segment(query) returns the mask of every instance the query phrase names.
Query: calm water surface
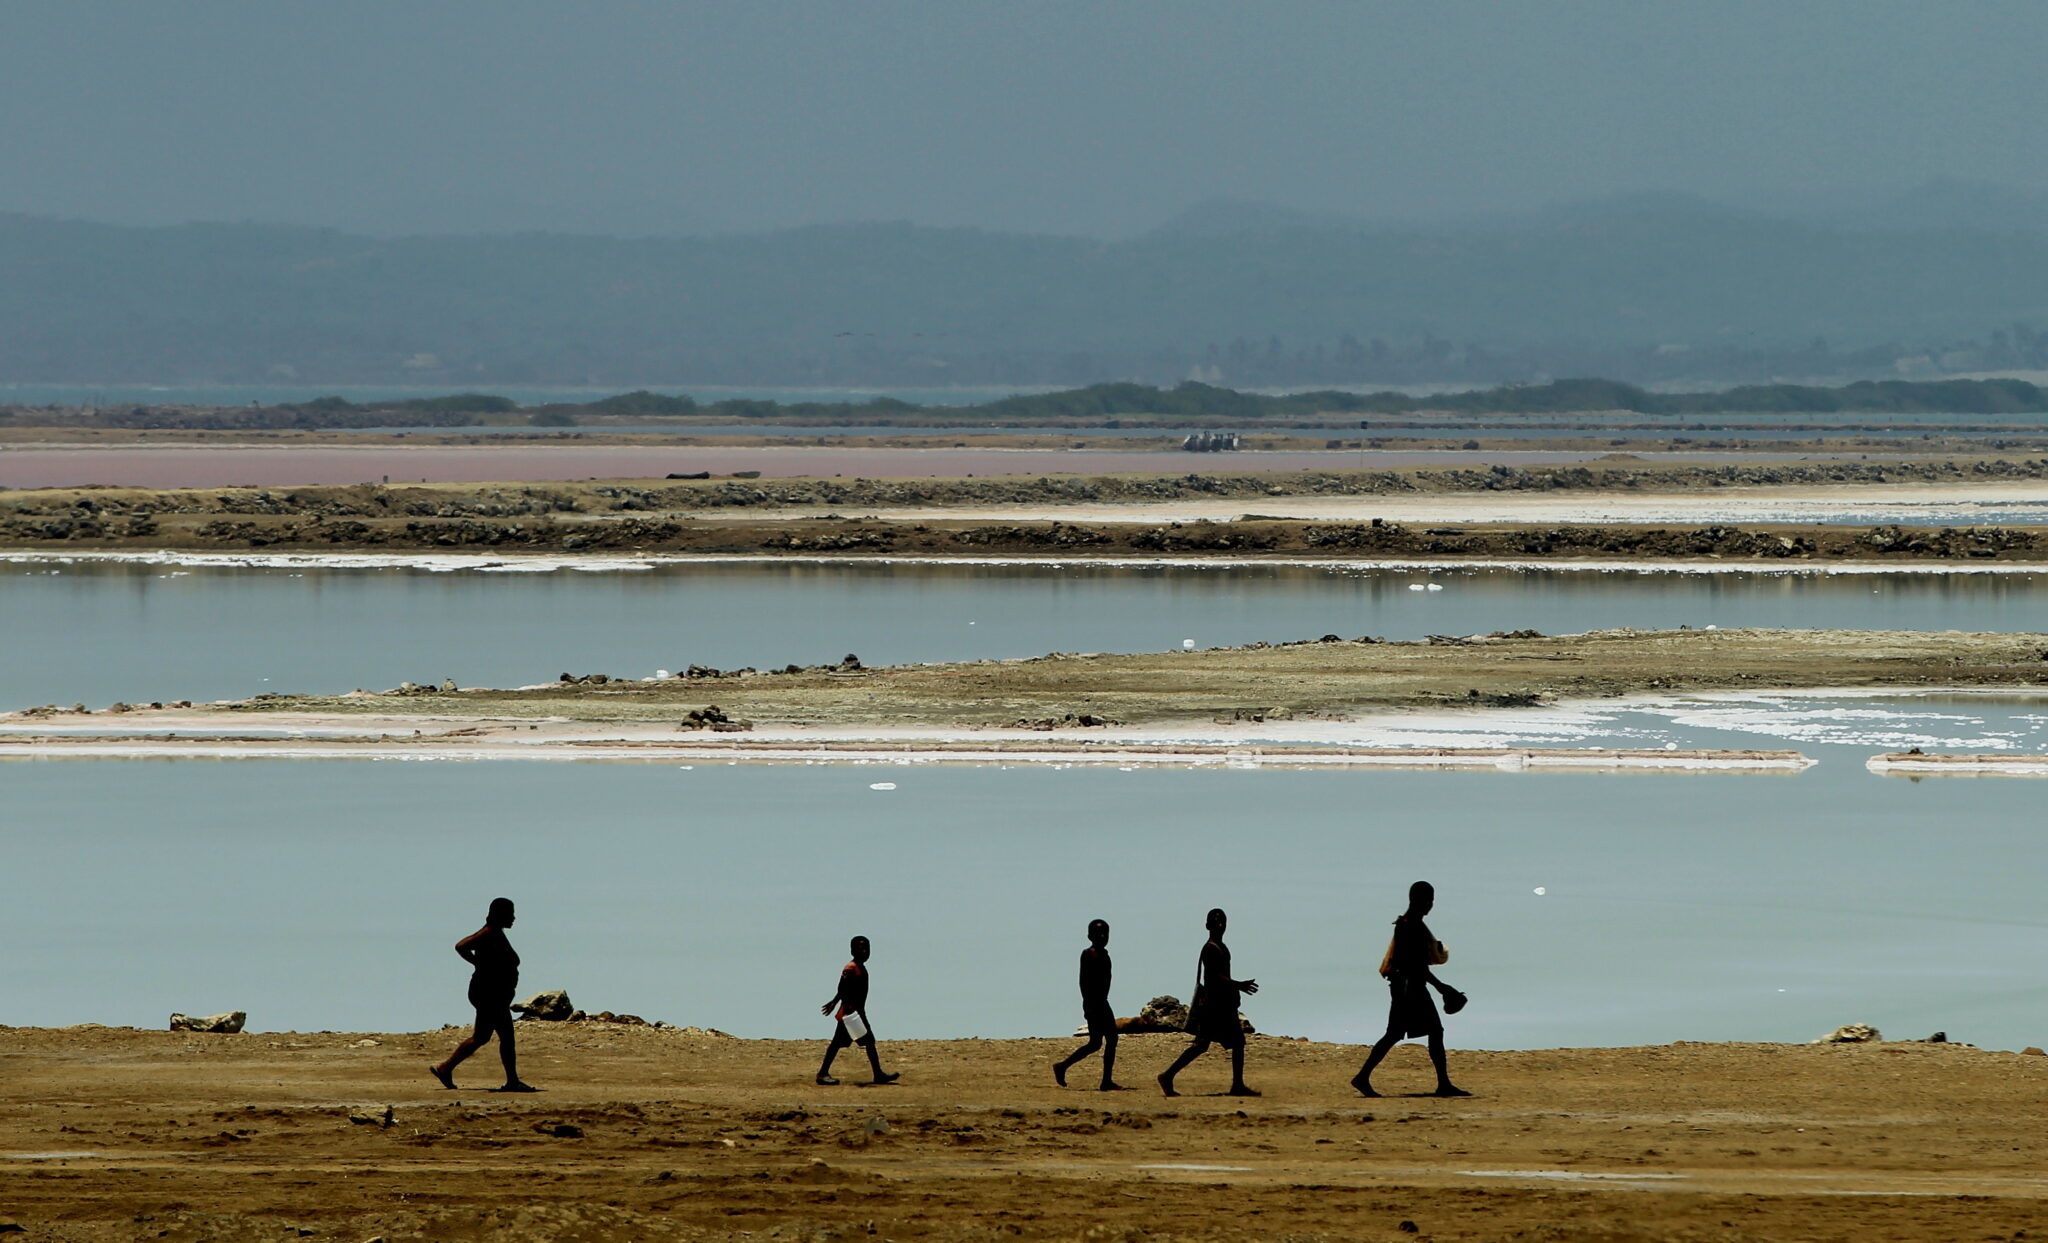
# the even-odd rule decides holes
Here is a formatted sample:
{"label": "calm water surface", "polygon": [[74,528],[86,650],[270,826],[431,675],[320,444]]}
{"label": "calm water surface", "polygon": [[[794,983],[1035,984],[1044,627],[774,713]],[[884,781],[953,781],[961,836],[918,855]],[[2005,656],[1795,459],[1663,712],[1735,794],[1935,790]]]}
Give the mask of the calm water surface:
{"label": "calm water surface", "polygon": [[[2045,782],[2020,779],[1882,779],[1861,768],[1872,748],[1808,737],[1822,765],[1798,777],[915,767],[235,761],[5,762],[9,929],[0,1022],[160,1024],[169,1012],[246,1008],[257,1029],[412,1029],[463,1020],[465,969],[449,949],[500,892],[518,899],[525,987],[567,987],[579,1004],[759,1035],[814,1037],[850,932],[873,937],[877,1030],[888,1036],[1064,1034],[1077,1020],[1072,967],[1089,917],[1111,920],[1120,1012],[1159,992],[1188,996],[1206,907],[1228,908],[1238,967],[1265,987],[1247,1010],[1265,1030],[1355,1041],[1378,1033],[1386,994],[1371,973],[1409,881],[1428,877],[1442,892],[1433,927],[1454,953],[1442,974],[1475,998],[1452,1028],[1454,1044],[1517,1047],[1724,1039],[1805,1040],[1848,1021],[2005,1047],[2041,1042],[2048,1018],[2039,980],[2048,945],[2039,847]],[[1860,701],[1847,711],[1928,718],[1949,734],[2044,737],[2042,706]],[[1688,742],[1760,741],[1669,720],[1628,723]]]}
{"label": "calm water surface", "polygon": [[[0,764],[9,917],[0,1023],[160,1023],[171,1010],[247,1009],[256,1028],[416,1028],[462,1019],[463,966],[448,949],[499,892],[518,898],[526,986],[569,988],[580,1004],[760,1035],[813,1036],[850,932],[875,938],[876,1019],[883,1036],[1060,1034],[1074,1024],[1073,963],[1087,918],[1113,921],[1120,1009],[1189,989],[1203,909],[1228,907],[1239,965],[1266,986],[1249,1010],[1265,1030],[1348,1040],[1376,1033],[1385,999],[1371,972],[1409,880],[1431,878],[1444,893],[1435,928],[1455,953],[1445,976],[1475,996],[1454,1040],[1499,1048],[1693,1039],[1805,1039],[1850,1020],[2008,1047],[2041,1042],[2048,1015],[2037,981],[2048,943],[2038,848],[2047,783],[2022,779],[1880,779],[1861,766],[1881,746],[2048,750],[2048,706],[2024,701],[1862,701],[1633,706],[1569,728],[1571,742],[1802,747],[1823,763],[1799,777],[916,767],[234,761],[17,761]],[[2041,629],[2043,576],[1713,576],[1471,571],[1434,575],[1443,592],[1409,591],[1424,575],[1268,567],[1200,569],[734,564],[611,574],[245,569],[0,562],[0,705],[387,686],[406,676],[501,684],[547,679],[562,669],[639,673],[691,663],[938,659],[1318,636],[1695,624]]]}
{"label": "calm water surface", "polygon": [[[2039,631],[2048,628],[2048,575],[1866,575],[1625,573],[1477,570],[1429,573],[1266,566],[1191,568],[894,565],[850,562],[686,564],[639,572],[435,572],[417,569],[200,568],[83,562],[61,565],[0,559],[0,711],[37,704],[239,697],[264,691],[336,692],[453,677],[461,685],[513,686],[548,680],[565,671],[644,676],[694,663],[726,668],[834,661],[852,651],[870,663],[1039,655],[1049,651],[1136,651],[1316,637],[1328,633],[1412,638],[1530,628],[1556,634],[1604,627],[1747,626]],[[1411,591],[1430,580],[1444,591]]]}

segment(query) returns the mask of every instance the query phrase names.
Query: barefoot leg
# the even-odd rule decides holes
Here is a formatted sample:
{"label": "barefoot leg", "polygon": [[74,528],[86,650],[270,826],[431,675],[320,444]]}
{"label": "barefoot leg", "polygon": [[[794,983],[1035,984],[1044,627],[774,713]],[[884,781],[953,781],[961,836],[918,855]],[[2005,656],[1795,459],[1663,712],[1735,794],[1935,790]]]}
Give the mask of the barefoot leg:
{"label": "barefoot leg", "polygon": [[830,1072],[839,1051],[852,1043],[842,1021],[837,1026],[825,1052],[817,1074],[817,1079],[821,1084],[832,1080]]}
{"label": "barefoot leg", "polygon": [[1057,1085],[1065,1088],[1067,1071],[1098,1049],[1102,1043],[1102,1037],[1091,1034],[1085,1044],[1052,1068]]}
{"label": "barefoot leg", "polygon": [[1179,1096],[1174,1087],[1174,1081],[1178,1073],[1197,1058],[1207,1051],[1211,1043],[1207,1036],[1198,1036],[1194,1042],[1163,1072],[1157,1078],[1165,1096]]}
{"label": "barefoot leg", "polygon": [[1372,1073],[1401,1038],[1401,1033],[1390,1029],[1376,1042],[1363,1066],[1350,1083],[1364,1096],[1371,1097],[1379,1096],[1370,1083]]}
{"label": "barefoot leg", "polygon": [[1244,1081],[1244,1068],[1245,1046],[1241,1038],[1232,1050],[1233,1082],[1228,1094],[1234,1096],[1257,1096],[1261,1094],[1247,1086]]}
{"label": "barefoot leg", "polygon": [[1430,1035],[1428,1042],[1429,1055],[1436,1073],[1437,1081],[1435,1095],[1442,1097],[1467,1096],[1471,1094],[1456,1087],[1450,1080],[1447,1070],[1447,1058],[1443,1035],[1440,1031]]}
{"label": "barefoot leg", "polygon": [[512,1020],[509,1010],[504,1013],[499,1026],[499,1037],[501,1063],[505,1073],[505,1088],[526,1087],[518,1075],[516,1037]]}

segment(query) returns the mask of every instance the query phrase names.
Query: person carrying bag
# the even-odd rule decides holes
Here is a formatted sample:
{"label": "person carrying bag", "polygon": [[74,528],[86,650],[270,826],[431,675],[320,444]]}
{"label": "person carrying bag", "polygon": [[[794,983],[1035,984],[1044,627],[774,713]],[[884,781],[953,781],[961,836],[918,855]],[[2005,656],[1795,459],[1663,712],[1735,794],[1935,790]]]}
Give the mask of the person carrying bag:
{"label": "person carrying bag", "polygon": [[1395,1045],[1410,1038],[1425,1038],[1437,1079],[1435,1095],[1445,1097],[1469,1096],[1449,1080],[1441,1017],[1429,991],[1432,986],[1443,996],[1445,1013],[1457,1014],[1469,1000],[1463,993],[1437,979],[1432,969],[1449,961],[1449,952],[1430,930],[1424,920],[1434,907],[1434,888],[1428,882],[1420,881],[1411,886],[1407,911],[1394,921],[1394,931],[1379,968],[1390,989],[1390,1007],[1386,1031],[1374,1046],[1366,1062],[1350,1083],[1364,1096],[1377,1097],[1370,1076]]}
{"label": "person carrying bag", "polygon": [[1188,1013],[1187,1030],[1197,1038],[1157,1079],[1165,1096],[1178,1096],[1174,1083],[1177,1074],[1215,1044],[1228,1049],[1232,1055],[1232,1085],[1227,1094],[1235,1096],[1259,1096],[1244,1081],[1245,1038],[1239,1016],[1240,996],[1258,992],[1256,980],[1233,978],[1230,952],[1224,940],[1228,916],[1220,909],[1211,909],[1205,920],[1209,936],[1199,956],[1197,982]]}

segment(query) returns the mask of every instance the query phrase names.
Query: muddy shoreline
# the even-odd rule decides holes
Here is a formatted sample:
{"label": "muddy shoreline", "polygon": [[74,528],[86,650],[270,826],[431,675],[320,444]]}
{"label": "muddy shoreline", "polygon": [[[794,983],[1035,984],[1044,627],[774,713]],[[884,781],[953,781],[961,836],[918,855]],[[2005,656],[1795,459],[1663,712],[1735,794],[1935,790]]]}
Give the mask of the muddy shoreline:
{"label": "muddy shoreline", "polygon": [[1548,637],[1529,632],[1392,641],[1332,635],[1283,643],[1142,654],[1051,654],[1036,658],[866,667],[853,655],[839,665],[732,670],[691,667],[663,679],[579,671],[527,688],[462,688],[424,683],[338,695],[269,694],[216,704],[118,704],[96,713],[40,706],[0,718],[15,733],[142,734],[282,719],[294,727],[390,734],[407,726],[447,738],[457,731],[514,744],[563,736],[588,740],[660,734],[677,743],[770,729],[838,729],[873,738],[894,730],[977,731],[976,742],[1113,736],[1117,728],[1184,722],[1346,721],[1352,714],[1407,709],[1503,708],[1630,695],[1795,688],[2033,688],[2048,685],[2048,635],[1737,629],[1704,631],[1604,631]]}

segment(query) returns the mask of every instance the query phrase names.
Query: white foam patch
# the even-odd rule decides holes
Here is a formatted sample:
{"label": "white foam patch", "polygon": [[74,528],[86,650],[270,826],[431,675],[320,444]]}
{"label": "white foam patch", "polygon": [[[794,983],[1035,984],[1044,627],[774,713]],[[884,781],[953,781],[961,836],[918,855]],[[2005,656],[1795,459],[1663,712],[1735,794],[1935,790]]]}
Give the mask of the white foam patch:
{"label": "white foam patch", "polygon": [[2022,749],[2041,731],[2005,728],[2024,718],[1937,709],[1904,696],[1883,707],[1859,699],[1833,703],[1804,696],[1768,695],[1731,695],[1635,704],[1635,710],[1667,719],[1673,729],[1740,733],[1809,745],[1872,746],[1895,750],[1919,747],[1924,749],[1997,751]]}

